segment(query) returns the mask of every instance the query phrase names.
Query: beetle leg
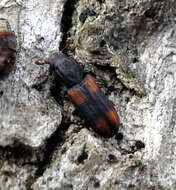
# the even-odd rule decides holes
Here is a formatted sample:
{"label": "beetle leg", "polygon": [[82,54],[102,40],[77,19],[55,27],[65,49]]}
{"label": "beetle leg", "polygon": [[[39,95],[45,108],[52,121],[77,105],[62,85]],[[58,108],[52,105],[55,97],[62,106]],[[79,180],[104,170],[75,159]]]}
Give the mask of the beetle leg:
{"label": "beetle leg", "polygon": [[72,39],[70,37],[68,40],[67,38],[66,45],[61,51],[63,54],[65,50],[69,48],[71,43],[72,43]]}

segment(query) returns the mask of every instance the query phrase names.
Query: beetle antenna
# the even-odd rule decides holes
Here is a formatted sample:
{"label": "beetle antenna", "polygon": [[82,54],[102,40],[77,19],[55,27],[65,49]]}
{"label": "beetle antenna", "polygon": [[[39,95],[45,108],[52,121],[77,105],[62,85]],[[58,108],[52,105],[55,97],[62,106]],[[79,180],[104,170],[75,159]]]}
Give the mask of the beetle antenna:
{"label": "beetle antenna", "polygon": [[39,65],[50,64],[47,62],[42,62],[44,63],[37,61],[35,61],[35,64]]}
{"label": "beetle antenna", "polygon": [[63,54],[65,50],[69,48],[71,43],[72,43],[72,39],[70,37],[68,40],[67,38],[66,45],[61,51]]}

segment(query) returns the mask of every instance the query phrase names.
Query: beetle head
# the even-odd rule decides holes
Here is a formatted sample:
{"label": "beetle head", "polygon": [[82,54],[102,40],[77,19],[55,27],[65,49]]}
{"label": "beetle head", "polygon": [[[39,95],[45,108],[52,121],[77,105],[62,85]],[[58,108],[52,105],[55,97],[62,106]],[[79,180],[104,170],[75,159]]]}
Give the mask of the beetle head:
{"label": "beetle head", "polygon": [[69,88],[79,83],[83,80],[83,76],[84,72],[82,66],[75,62],[75,61],[64,54],[62,53],[54,53],[48,58],[47,63],[51,64],[50,65],[50,71],[52,75],[53,75],[56,80],[57,81],[62,83],[68,88]]}

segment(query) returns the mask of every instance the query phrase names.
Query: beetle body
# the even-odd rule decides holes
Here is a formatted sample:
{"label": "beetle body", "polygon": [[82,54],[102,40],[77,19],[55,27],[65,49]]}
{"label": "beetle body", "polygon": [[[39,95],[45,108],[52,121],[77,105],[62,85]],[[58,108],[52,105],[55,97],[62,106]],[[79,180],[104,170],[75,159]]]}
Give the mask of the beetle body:
{"label": "beetle body", "polygon": [[7,26],[8,25],[6,20],[4,19],[0,19],[0,78],[2,78],[6,76],[13,70],[15,61],[16,61],[16,49],[17,45],[16,38],[14,33],[10,31],[9,30]]}
{"label": "beetle body", "polygon": [[93,77],[90,75],[85,75],[83,68],[72,59],[62,53],[56,53],[51,55],[47,61],[50,65],[50,72],[53,74],[56,81],[63,83],[67,87],[67,91],[69,96],[71,100],[78,109],[87,122],[90,123],[94,130],[101,135],[105,137],[110,137],[117,133],[120,124],[118,115],[111,102],[107,98],[104,94],[99,88],[95,82]]}
{"label": "beetle body", "polygon": [[115,134],[118,130],[119,125],[119,121],[118,116],[112,104],[107,98],[104,94],[99,88],[95,82],[93,77],[90,75],[86,75],[86,76],[83,81],[70,89],[68,89],[68,94],[70,98],[75,105],[80,111],[81,114],[83,115],[87,122],[88,122],[93,126],[94,130],[100,134],[105,137],[109,137]]}

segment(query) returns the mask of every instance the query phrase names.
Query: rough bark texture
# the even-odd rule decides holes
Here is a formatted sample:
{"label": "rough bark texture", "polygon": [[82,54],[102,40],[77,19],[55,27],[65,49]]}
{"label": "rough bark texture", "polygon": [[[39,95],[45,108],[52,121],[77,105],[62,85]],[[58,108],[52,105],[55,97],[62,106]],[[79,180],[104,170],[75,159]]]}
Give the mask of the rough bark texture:
{"label": "rough bark texture", "polygon": [[[175,0],[160,1],[156,0],[78,0],[45,0],[41,1],[23,0],[0,0],[0,18],[6,19],[9,23],[12,31],[16,34],[18,45],[15,68],[8,77],[0,81],[0,189],[6,190],[20,190],[24,189],[41,190],[47,189],[60,190],[89,190],[96,189],[107,190],[125,189],[144,190],[176,190],[176,157],[175,153],[176,119],[176,6]],[[121,135],[107,139],[103,138],[90,129],[85,127],[74,107],[69,100],[63,88],[59,89],[46,78],[40,75],[48,75],[48,65],[38,66],[33,63],[37,60],[44,61],[52,51],[59,51],[64,45],[68,37],[73,38],[73,43],[67,53],[85,66],[85,70],[94,75],[100,87],[114,104],[122,124],[120,128]]]}
{"label": "rough bark texture", "polygon": [[1,89],[2,95],[0,101],[0,145],[5,146],[9,145],[12,146],[21,143],[31,147],[38,147],[43,145],[44,141],[54,132],[61,121],[61,114],[59,106],[54,101],[51,96],[49,96],[48,91],[43,91],[42,88],[50,88],[46,85],[42,86],[42,81],[47,79],[39,76],[47,70],[45,66],[45,70],[33,63],[38,59],[42,59],[48,55],[50,51],[57,50],[61,39],[60,24],[63,4],[62,1],[44,1],[40,2],[26,1],[18,3],[14,1],[1,1],[0,7],[1,17],[8,20],[12,31],[16,33],[18,43],[17,58],[15,69],[6,80],[1,81]]}

